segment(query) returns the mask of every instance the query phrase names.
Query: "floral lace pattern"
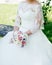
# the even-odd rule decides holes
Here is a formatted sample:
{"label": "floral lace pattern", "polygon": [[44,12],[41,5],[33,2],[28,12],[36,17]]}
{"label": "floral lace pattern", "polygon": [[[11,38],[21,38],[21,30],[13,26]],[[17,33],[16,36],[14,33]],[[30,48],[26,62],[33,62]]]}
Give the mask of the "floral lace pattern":
{"label": "floral lace pattern", "polygon": [[[40,4],[28,4],[29,3],[23,2],[19,4],[19,6],[18,6],[18,14],[17,14],[16,22],[15,23],[16,26],[20,27],[20,23],[21,23],[21,21],[23,18],[28,21],[28,20],[31,21],[32,20],[33,21],[34,20],[35,23],[37,24],[34,24],[34,26],[35,28],[32,29],[32,33],[34,33],[35,28],[37,29],[38,28],[39,29],[39,25],[40,25],[40,29],[44,29],[44,25],[43,24],[44,23],[44,18],[43,17],[42,9]],[[23,24],[23,26],[26,25],[27,27],[28,23],[27,23],[27,25],[26,24]],[[24,21],[23,23],[25,23]],[[31,19],[31,20],[28,19]],[[36,22],[35,21],[36,21]],[[38,24],[37,23],[38,23]],[[41,24],[41,25],[40,25]]]}
{"label": "floral lace pattern", "polygon": [[24,12],[29,11],[27,10],[32,10],[30,11],[35,12],[35,9],[36,5],[34,5],[34,6],[24,2],[21,4],[22,5],[18,7]]}

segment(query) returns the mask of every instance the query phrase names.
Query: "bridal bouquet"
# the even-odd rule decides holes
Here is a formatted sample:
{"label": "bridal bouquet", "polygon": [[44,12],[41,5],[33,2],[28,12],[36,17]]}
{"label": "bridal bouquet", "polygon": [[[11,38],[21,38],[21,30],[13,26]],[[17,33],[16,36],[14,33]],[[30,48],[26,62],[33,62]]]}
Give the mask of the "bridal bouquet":
{"label": "bridal bouquet", "polygon": [[23,47],[27,44],[28,36],[26,33],[23,33],[20,31],[17,32],[16,30],[13,34],[13,40],[14,42],[22,47]]}

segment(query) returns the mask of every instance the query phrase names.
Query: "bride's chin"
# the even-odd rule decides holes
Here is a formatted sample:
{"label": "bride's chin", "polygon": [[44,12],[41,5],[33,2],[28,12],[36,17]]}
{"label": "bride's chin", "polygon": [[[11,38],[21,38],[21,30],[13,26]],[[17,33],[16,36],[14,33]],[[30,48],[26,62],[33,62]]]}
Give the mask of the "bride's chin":
{"label": "bride's chin", "polygon": [[33,1],[37,1],[35,0],[25,0],[31,2]]}

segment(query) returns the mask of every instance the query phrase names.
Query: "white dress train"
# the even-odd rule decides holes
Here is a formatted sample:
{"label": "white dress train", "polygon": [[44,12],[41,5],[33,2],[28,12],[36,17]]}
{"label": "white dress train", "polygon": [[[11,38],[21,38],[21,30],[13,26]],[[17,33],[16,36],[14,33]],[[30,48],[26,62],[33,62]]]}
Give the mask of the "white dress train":
{"label": "white dress train", "polygon": [[[15,26],[19,26],[20,27],[19,31],[20,30],[23,32],[27,31],[29,28],[31,30],[33,34],[29,36],[27,45],[22,48],[15,44],[16,43],[11,43],[10,41],[13,35],[13,31],[11,31],[6,34],[7,35],[3,37],[0,41],[0,65],[52,65],[52,45],[45,35],[42,31],[42,29],[41,31],[42,25],[41,27],[39,30],[38,27],[39,27],[37,23],[37,17],[36,19],[37,15],[38,11],[39,12],[40,15],[39,15],[39,20],[40,19],[42,19],[42,20],[43,21],[42,17],[42,16],[40,16],[41,15],[42,15],[41,12],[39,10],[41,9],[39,4],[34,4],[34,5],[23,2],[23,3],[20,4],[18,10],[18,15],[16,19]],[[22,24],[20,26],[20,20]],[[42,22],[42,24],[44,23]],[[34,6],[36,7],[33,7]]]}

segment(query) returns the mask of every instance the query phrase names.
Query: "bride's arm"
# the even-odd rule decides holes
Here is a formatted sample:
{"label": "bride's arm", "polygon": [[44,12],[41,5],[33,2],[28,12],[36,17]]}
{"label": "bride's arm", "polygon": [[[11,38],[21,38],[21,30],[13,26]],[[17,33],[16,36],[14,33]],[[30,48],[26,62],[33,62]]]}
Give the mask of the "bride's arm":
{"label": "bride's arm", "polygon": [[39,5],[37,9],[37,14],[36,21],[34,25],[34,28],[30,30],[29,29],[26,33],[29,35],[30,35],[36,32],[40,29],[43,29],[44,20],[43,15],[42,8],[40,4]]}
{"label": "bride's arm", "polygon": [[19,29],[21,20],[19,15],[17,13],[17,15],[14,25],[14,31],[18,31]]}
{"label": "bride's arm", "polygon": [[20,6],[18,6],[17,14],[14,25],[14,31],[18,31],[21,23],[21,18],[19,14],[19,10]]}

